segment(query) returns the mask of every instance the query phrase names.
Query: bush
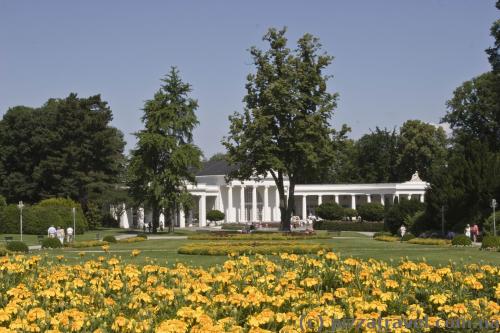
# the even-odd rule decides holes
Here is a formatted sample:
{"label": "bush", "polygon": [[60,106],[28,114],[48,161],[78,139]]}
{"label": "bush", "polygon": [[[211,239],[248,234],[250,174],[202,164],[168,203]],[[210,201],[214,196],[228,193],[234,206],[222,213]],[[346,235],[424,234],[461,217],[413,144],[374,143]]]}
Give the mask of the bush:
{"label": "bush", "polygon": [[108,235],[104,237],[103,240],[104,241],[110,243],[116,243],[117,241],[115,237],[111,235]]}
{"label": "bush", "polygon": [[385,219],[387,227],[391,233],[396,233],[398,229],[405,221],[408,216],[414,216],[417,212],[425,210],[425,205],[418,200],[414,199],[410,200],[402,199],[399,203],[395,203],[395,204],[387,208]]}
{"label": "bush", "polygon": [[338,221],[328,221],[322,220],[324,221],[317,221],[313,222],[313,226],[314,230],[344,231],[358,231],[375,232],[379,232],[384,231],[384,222],[360,222]]}
{"label": "bush", "polygon": [[53,248],[51,249],[59,248],[63,247],[63,244],[56,238],[45,238],[44,240],[43,238],[42,245],[41,243],[42,248]]}
{"label": "bush", "polygon": [[455,246],[471,246],[472,244],[472,242],[470,238],[464,235],[456,235],[452,240],[452,245]]}
{"label": "bush", "polygon": [[378,203],[367,203],[359,206],[358,209],[359,216],[361,216],[362,220],[369,221],[379,221],[383,220],[385,211],[384,212],[384,207],[382,204]]}
{"label": "bush", "polygon": [[427,238],[414,238],[410,240],[407,242],[411,244],[426,245],[441,245],[441,246],[450,244],[450,241],[448,240],[443,239]]}
{"label": "bush", "polygon": [[327,220],[337,220],[341,219],[344,215],[344,208],[338,204],[336,203],[323,203],[316,208],[316,214],[321,218]]}
{"label": "bush", "polygon": [[413,234],[409,233],[405,233],[405,234],[401,239],[401,241],[408,241],[415,238],[415,236]]}
{"label": "bush", "polygon": [[358,213],[356,209],[348,208],[344,208],[344,213],[343,215],[348,218],[357,217],[358,215]]}
{"label": "bush", "polygon": [[137,236],[136,237],[132,237],[123,239],[117,240],[118,243],[130,243],[141,242],[146,240],[148,239],[143,237]]}
{"label": "bush", "polygon": [[373,236],[373,238],[381,236],[392,236],[394,235],[389,232],[375,232]]}
{"label": "bush", "polygon": [[393,242],[400,241],[400,239],[399,237],[391,236],[380,236],[373,238],[378,241]]}
{"label": "bush", "polygon": [[482,241],[482,245],[481,248],[484,249],[494,249],[499,248],[500,250],[500,236],[485,236]]}
{"label": "bush", "polygon": [[[485,235],[489,235],[493,234],[493,212],[483,223],[483,231]],[[495,218],[496,221],[497,233],[499,229],[500,231],[500,210],[498,211],[496,211]]]}
{"label": "bush", "polygon": [[24,242],[18,241],[9,241],[6,246],[6,250],[13,252],[22,252],[26,253],[29,252],[29,248],[28,247]]}
{"label": "bush", "polygon": [[109,244],[107,242],[99,240],[90,240],[88,241],[77,241],[70,243],[66,243],[65,246],[71,248],[79,248],[96,247]]}
{"label": "bush", "polygon": [[218,210],[212,210],[208,212],[207,211],[206,218],[207,220],[213,222],[224,220],[225,216],[226,215],[222,212]]}
{"label": "bush", "polygon": [[148,238],[147,234],[143,233],[139,234],[138,233],[137,237],[142,238],[146,240],[148,239]]}

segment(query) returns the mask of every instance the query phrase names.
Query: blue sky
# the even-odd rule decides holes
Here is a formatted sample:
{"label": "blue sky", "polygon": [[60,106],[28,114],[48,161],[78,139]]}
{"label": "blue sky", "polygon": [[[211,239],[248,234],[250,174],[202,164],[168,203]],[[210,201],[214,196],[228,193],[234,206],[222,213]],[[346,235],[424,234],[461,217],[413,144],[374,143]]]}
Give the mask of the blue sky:
{"label": "blue sky", "polygon": [[490,69],[484,50],[493,43],[488,30],[499,14],[492,0],[453,0],[403,1],[399,0],[357,1],[59,1],[14,1],[0,0],[0,115],[14,105],[41,106],[49,97],[66,97],[71,91],[83,96],[100,93],[114,111],[113,125],[124,131],[128,151],[135,143],[134,132],[143,127],[140,121],[144,101],[151,98],[160,85],[160,79],[172,65],[178,66],[184,80],[192,84],[194,97],[199,101],[198,117],[201,123],[195,132],[195,141],[208,156],[223,150],[219,140],[228,132],[228,115],[241,110],[246,75],[253,70],[247,49],[253,45],[264,47],[261,38],[267,28],[287,26],[289,40],[293,43],[306,31],[320,38],[325,51],[336,57],[328,72],[334,76],[329,85],[330,90],[341,94],[333,122],[335,128],[346,122],[352,129],[351,137],[357,138],[377,126],[393,128],[412,118],[437,124],[446,111],[445,102],[462,82]]}

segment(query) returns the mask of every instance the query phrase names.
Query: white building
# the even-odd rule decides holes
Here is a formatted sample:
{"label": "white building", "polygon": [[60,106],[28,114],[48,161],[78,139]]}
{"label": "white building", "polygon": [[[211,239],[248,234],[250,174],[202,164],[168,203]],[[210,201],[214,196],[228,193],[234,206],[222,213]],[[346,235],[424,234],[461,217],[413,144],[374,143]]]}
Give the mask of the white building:
{"label": "white building", "polygon": [[[280,222],[279,195],[274,180],[270,177],[257,181],[252,180],[244,181],[234,180],[227,183],[225,177],[231,169],[225,161],[205,162],[203,169],[196,176],[197,184],[188,186],[188,190],[195,198],[196,205],[192,211],[186,213],[181,210],[174,223],[181,228],[193,224],[202,227],[207,226],[206,213],[211,210],[216,209],[225,213],[224,223],[273,222]],[[336,202],[345,207],[355,208],[361,204],[369,202],[379,202],[383,204],[404,198],[417,198],[423,202],[428,183],[421,180],[416,172],[409,181],[401,183],[347,184],[298,184],[295,188],[295,208],[294,215],[298,215],[305,220],[309,214],[315,214],[316,207],[322,203],[329,202]],[[151,214],[145,213],[145,223],[151,222]],[[287,181],[285,181],[285,191],[289,191],[286,187]]]}

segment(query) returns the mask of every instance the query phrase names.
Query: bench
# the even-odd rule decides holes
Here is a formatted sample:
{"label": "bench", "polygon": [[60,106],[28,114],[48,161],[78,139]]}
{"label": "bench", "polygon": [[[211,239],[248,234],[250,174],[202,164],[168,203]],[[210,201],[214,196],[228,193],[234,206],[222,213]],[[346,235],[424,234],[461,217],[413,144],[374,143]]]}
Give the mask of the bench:
{"label": "bench", "polygon": [[6,236],[4,237],[5,243],[7,243],[13,241],[13,237],[11,236]]}

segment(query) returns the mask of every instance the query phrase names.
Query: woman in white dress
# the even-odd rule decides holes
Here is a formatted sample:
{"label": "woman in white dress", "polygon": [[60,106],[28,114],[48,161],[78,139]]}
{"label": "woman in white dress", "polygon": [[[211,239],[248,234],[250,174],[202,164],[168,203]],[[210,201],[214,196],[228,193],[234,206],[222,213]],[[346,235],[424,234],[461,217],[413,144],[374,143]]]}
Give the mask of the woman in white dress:
{"label": "woman in white dress", "polygon": [[471,228],[469,224],[467,224],[464,232],[466,236],[470,238],[471,236]]}

